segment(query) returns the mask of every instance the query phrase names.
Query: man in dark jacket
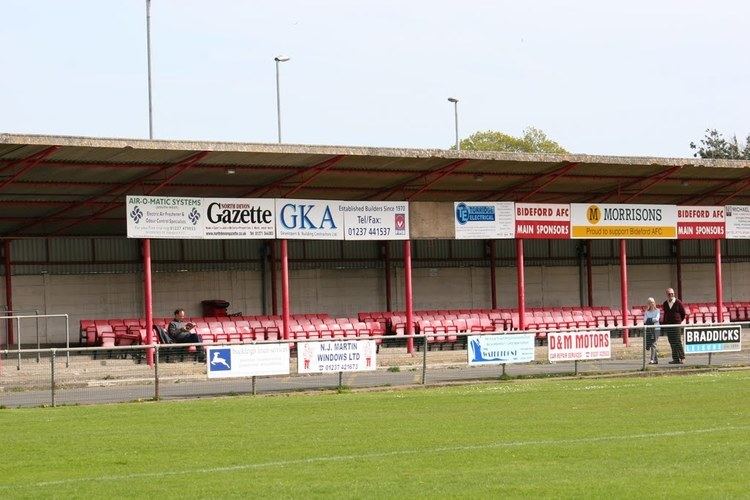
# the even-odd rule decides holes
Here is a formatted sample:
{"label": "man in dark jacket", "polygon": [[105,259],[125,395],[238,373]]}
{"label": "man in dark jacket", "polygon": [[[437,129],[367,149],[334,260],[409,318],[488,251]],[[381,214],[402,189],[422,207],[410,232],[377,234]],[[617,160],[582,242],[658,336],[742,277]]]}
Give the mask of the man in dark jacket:
{"label": "man in dark jacket", "polygon": [[[666,290],[667,297],[662,306],[664,314],[663,325],[680,325],[686,318],[686,312],[684,307],[680,300],[676,298],[674,291],[671,287]],[[675,326],[664,328],[672,351],[672,360],[669,364],[684,364],[685,356],[681,338],[681,328]]]}

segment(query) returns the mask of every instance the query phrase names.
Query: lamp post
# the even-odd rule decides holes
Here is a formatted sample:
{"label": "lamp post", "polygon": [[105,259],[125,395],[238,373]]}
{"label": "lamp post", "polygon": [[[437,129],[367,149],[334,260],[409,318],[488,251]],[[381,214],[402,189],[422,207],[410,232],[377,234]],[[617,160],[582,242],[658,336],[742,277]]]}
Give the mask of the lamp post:
{"label": "lamp post", "polygon": [[148,113],[149,135],[149,139],[153,139],[153,120],[152,97],[151,59],[151,46],[150,23],[150,8],[151,0],[146,0],[146,24],[147,46],[147,69],[148,91]]}
{"label": "lamp post", "polygon": [[279,72],[279,64],[291,60],[288,56],[279,55],[274,58],[276,65],[276,86],[277,108],[277,121],[278,143],[282,143],[281,132],[281,123],[280,100],[280,95]]}
{"label": "lamp post", "polygon": [[455,139],[456,150],[460,152],[460,146],[458,130],[458,118],[457,105],[459,100],[454,97],[448,97],[448,101],[454,104],[454,105]]}

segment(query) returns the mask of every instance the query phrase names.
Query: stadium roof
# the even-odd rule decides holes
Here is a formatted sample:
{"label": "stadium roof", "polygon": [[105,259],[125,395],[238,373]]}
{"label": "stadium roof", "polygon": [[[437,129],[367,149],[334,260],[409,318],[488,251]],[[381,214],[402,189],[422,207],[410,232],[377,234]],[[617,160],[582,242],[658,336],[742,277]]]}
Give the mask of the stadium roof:
{"label": "stadium roof", "polygon": [[438,150],[151,140],[0,134],[0,237],[103,236],[125,236],[124,198],[126,194],[217,197],[272,197],[355,200],[464,201],[495,200],[560,203],[583,202],[694,204],[699,205],[750,204],[750,161],[667,158],[537,154]]}

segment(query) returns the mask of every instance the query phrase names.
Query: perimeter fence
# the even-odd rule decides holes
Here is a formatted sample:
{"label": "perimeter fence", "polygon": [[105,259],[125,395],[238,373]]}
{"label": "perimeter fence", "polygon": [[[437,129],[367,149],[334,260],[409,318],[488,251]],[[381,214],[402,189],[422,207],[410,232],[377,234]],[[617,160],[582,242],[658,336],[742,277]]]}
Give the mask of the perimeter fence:
{"label": "perimeter fence", "polygon": [[[479,334],[456,333],[414,336],[416,352],[407,353],[404,336],[327,339],[304,339],[270,342],[198,344],[173,344],[83,348],[20,349],[0,351],[0,407],[48,406],[188,398],[323,390],[434,385],[466,381],[673,370],[750,365],[748,342],[741,338],[743,324],[700,325],[682,335],[682,344],[686,351],[684,364],[670,364],[670,347],[666,335],[660,335],[656,343],[659,355],[657,364],[649,364],[650,353],[646,345],[653,327],[628,327],[628,345],[623,342],[623,329],[594,329],[483,333]],[[149,349],[153,350],[153,366],[146,364]]]}

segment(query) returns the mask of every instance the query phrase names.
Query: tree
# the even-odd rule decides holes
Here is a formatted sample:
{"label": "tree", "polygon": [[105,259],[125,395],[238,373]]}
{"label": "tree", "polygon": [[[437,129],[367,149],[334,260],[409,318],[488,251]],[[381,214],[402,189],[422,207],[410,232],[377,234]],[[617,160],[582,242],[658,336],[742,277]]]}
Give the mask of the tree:
{"label": "tree", "polygon": [[690,148],[696,150],[693,156],[703,158],[726,159],[750,159],[750,135],[747,136],[744,146],[738,142],[736,135],[729,139],[725,139],[724,136],[715,129],[706,129],[706,134],[700,141],[700,146],[693,142],[690,143]]}
{"label": "tree", "polygon": [[569,152],[556,142],[548,138],[544,132],[533,127],[527,127],[522,137],[515,137],[501,132],[493,131],[487,131],[477,132],[465,139],[460,141],[461,150],[490,151],[501,151],[535,153],[549,153],[564,154]]}

